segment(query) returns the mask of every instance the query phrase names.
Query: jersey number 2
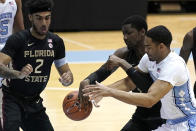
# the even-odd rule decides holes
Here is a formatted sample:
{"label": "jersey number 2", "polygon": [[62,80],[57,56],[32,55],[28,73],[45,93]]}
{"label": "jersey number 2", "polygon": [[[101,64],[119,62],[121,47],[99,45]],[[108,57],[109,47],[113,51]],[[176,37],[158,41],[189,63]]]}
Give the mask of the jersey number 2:
{"label": "jersey number 2", "polygon": [[41,70],[39,70],[41,66],[42,68],[44,60],[42,59],[38,59],[37,58],[36,63],[39,63],[38,66],[36,66],[34,73],[41,73]]}

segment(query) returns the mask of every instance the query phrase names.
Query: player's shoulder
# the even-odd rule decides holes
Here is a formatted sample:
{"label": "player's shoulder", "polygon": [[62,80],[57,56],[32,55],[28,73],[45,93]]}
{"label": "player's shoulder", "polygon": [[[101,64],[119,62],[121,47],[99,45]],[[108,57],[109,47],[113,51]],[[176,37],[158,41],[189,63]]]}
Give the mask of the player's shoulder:
{"label": "player's shoulder", "polygon": [[54,40],[59,41],[57,40],[62,40],[62,38],[58,35],[54,33],[50,32],[48,32],[50,38],[52,38]]}
{"label": "player's shoulder", "polygon": [[28,38],[30,34],[28,30],[23,30],[18,32],[17,32],[13,34],[9,37],[9,39],[20,40],[22,41],[23,40],[29,39]]}
{"label": "player's shoulder", "polygon": [[184,67],[186,64],[183,58],[181,57],[177,54],[173,52],[172,51],[169,55],[168,59],[166,63],[166,65],[170,67],[171,68],[172,67],[176,68],[182,66],[180,67]]}
{"label": "player's shoulder", "polygon": [[119,48],[114,52],[114,56],[115,55],[119,57],[122,57],[126,55],[129,51],[127,47],[121,47],[123,48]]}

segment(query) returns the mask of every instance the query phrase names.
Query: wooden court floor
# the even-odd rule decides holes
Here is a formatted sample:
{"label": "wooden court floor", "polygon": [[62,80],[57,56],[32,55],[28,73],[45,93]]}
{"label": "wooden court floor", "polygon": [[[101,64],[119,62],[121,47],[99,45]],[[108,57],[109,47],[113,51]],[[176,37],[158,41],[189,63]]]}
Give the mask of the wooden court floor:
{"label": "wooden court floor", "polygon": [[[79,63],[71,63],[69,64],[74,76],[74,83],[69,87],[63,87],[58,81],[59,76],[57,72],[53,66],[50,79],[46,89],[42,94],[44,100],[44,104],[47,108],[47,112],[54,127],[55,131],[119,131],[123,126],[130,118],[135,109],[135,106],[129,105],[116,100],[112,98],[104,98],[100,103],[101,107],[97,108],[93,108],[91,115],[86,119],[82,121],[73,121],[67,118],[64,114],[62,108],[62,102],[66,94],[70,91],[74,90],[78,90],[79,84],[86,76],[97,69],[101,66],[102,62],[95,63],[91,62]],[[122,35],[121,31],[101,31],[97,32],[74,32],[58,33],[63,39],[65,43],[67,54],[70,51],[80,51],[113,50],[125,46]],[[164,25],[168,27],[172,33],[173,37],[172,48],[180,48],[182,44],[183,38],[186,32],[187,32],[196,26],[196,14],[177,14],[173,15],[147,15],[147,21],[150,28],[157,25]],[[125,77],[127,75],[119,68],[113,75],[103,82],[105,84],[109,84]],[[195,74],[193,62],[191,59],[188,63],[188,68],[190,69],[192,84],[195,79]]]}

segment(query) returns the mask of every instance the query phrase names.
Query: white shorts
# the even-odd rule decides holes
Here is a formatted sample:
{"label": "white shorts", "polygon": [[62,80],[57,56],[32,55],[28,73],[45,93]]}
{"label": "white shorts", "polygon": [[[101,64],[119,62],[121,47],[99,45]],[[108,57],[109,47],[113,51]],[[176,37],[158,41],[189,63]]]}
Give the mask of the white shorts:
{"label": "white shorts", "polygon": [[152,130],[155,131],[196,131],[196,120],[190,120],[188,121],[183,122],[173,125],[171,125],[167,123],[162,125],[163,126],[156,128],[158,129]]}

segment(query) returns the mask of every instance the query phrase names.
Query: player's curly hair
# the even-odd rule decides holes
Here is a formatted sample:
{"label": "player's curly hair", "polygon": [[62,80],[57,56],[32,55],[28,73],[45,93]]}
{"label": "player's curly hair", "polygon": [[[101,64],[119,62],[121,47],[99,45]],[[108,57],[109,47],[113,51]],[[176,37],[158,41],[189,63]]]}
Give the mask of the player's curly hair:
{"label": "player's curly hair", "polygon": [[139,31],[142,29],[145,29],[146,33],[148,28],[146,21],[142,16],[138,15],[134,15],[132,16],[131,16],[127,18],[123,21],[122,26],[127,24],[131,24],[131,26]]}
{"label": "player's curly hair", "polygon": [[171,47],[170,46],[172,39],[172,35],[170,31],[164,26],[163,25],[159,25],[159,26],[154,27],[149,30],[146,34],[146,36],[151,38],[153,42],[154,42],[158,44],[162,43],[166,45],[167,47]]}
{"label": "player's curly hair", "polygon": [[52,9],[54,5],[53,1],[51,0],[28,0],[25,4],[26,8],[30,11],[28,13],[32,14],[38,12],[48,11],[52,11]]}

